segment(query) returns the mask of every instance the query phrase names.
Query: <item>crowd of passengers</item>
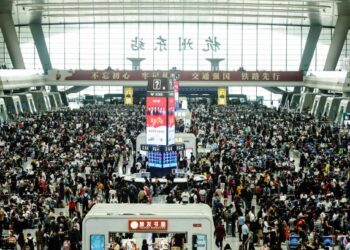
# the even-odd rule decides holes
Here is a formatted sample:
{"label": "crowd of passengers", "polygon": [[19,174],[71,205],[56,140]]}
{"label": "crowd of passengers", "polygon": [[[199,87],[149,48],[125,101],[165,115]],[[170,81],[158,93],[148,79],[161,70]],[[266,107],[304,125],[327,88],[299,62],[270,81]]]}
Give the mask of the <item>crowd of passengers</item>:
{"label": "crowd of passengers", "polygon": [[[316,120],[308,114],[287,113],[283,111],[254,105],[235,106],[191,105],[192,118],[191,125],[186,131],[196,134],[198,157],[178,157],[179,166],[189,173],[186,185],[175,184],[172,172],[165,176],[166,182],[146,180],[142,183],[126,181],[122,176],[148,168],[147,158],[135,150],[137,136],[145,130],[145,106],[114,106],[102,105],[85,107],[78,110],[60,111],[35,115],[25,115],[19,120],[0,125],[0,229],[2,247],[10,249],[29,249],[70,250],[81,249],[82,220],[91,207],[98,202],[119,203],[152,203],[153,197],[164,195],[166,203],[206,203],[212,207],[216,241],[219,249],[231,249],[225,238],[232,235],[240,240],[243,249],[280,249],[293,234],[301,237],[297,247],[301,249],[322,249],[321,237],[325,235],[349,235],[350,227],[349,199],[350,195],[350,179],[349,135],[348,131],[322,120]],[[340,248],[348,250],[350,246],[350,239],[345,236]],[[205,181],[198,182],[193,179],[193,174],[205,175]],[[111,249],[122,249],[118,242],[111,245]],[[185,130],[181,121],[176,127],[180,131]],[[34,229],[35,234],[25,233],[28,228]],[[153,249],[146,245],[142,249]]]}

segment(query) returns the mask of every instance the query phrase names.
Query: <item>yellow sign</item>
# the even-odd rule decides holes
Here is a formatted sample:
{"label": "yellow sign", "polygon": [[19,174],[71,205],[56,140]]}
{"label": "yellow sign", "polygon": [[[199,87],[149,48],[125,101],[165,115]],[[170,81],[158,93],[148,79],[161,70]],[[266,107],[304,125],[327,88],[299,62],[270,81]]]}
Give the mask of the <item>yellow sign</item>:
{"label": "yellow sign", "polygon": [[227,105],[227,88],[218,88],[218,105]]}
{"label": "yellow sign", "polygon": [[133,88],[131,87],[126,87],[128,88],[124,88],[124,104],[127,105],[133,105]]}

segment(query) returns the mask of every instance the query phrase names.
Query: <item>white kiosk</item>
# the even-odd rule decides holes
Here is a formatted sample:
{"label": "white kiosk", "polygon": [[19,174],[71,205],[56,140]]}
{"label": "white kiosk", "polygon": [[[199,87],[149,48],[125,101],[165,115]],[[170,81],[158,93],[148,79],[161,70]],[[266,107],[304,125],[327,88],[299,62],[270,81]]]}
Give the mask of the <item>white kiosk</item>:
{"label": "white kiosk", "polygon": [[349,113],[350,111],[350,99],[343,99],[345,100],[341,100],[338,111],[336,120],[334,121],[338,124],[343,124],[344,113]]}
{"label": "white kiosk", "polygon": [[3,98],[0,98],[0,122],[4,122],[7,121],[7,111],[5,102]]}
{"label": "white kiosk", "polygon": [[329,121],[335,121],[338,111],[341,100],[345,99],[341,97],[328,97],[326,100],[326,102],[323,111],[322,116],[326,117]]}
{"label": "white kiosk", "polygon": [[[188,133],[176,133],[175,136],[175,143],[180,144],[185,144],[185,155],[189,160],[191,156],[191,152],[197,160],[197,155],[196,138],[194,134]],[[146,133],[142,133],[138,135],[136,142],[136,151],[142,153],[140,154],[146,155],[146,151],[141,151],[141,144],[146,144]]]}
{"label": "white kiosk", "polygon": [[316,95],[315,97],[311,111],[311,114],[316,117],[321,116],[323,111],[323,108],[325,104],[326,100],[329,96],[330,95]]}
{"label": "white kiosk", "polygon": [[176,249],[199,250],[210,250],[215,249],[214,242],[214,227],[211,208],[205,204],[127,204],[96,204],[85,217],[82,226],[82,236],[83,249],[105,250],[111,247],[120,234],[133,234],[131,239],[123,240],[122,243],[126,248],[121,249],[136,249],[134,248],[127,248],[129,244],[141,248],[142,241],[146,240],[148,244],[153,246],[153,249],[165,249],[170,250],[174,238],[180,238],[184,243],[183,248],[176,248]]}
{"label": "white kiosk", "polygon": [[32,94],[28,93],[21,93],[17,95],[20,97],[22,108],[24,112],[29,112],[27,113],[33,114],[37,112],[34,102],[34,100]]}
{"label": "white kiosk", "polygon": [[18,115],[23,112],[23,111],[20,98],[18,97],[20,96],[9,96],[3,95],[5,96],[0,96],[5,102],[6,106],[6,107],[8,114],[13,114]]}
{"label": "white kiosk", "polygon": [[37,109],[37,111],[51,111],[51,106],[48,94],[46,91],[33,91],[29,93],[33,94],[32,95]]}
{"label": "white kiosk", "polygon": [[311,111],[315,97],[318,94],[314,93],[303,93],[301,96],[299,104],[298,109],[300,112],[309,111]]}

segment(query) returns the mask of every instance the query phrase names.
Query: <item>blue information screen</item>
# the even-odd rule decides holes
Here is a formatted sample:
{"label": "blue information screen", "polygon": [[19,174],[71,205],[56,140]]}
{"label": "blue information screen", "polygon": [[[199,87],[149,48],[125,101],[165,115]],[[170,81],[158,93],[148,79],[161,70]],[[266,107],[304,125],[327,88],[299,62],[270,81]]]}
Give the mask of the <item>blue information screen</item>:
{"label": "blue information screen", "polygon": [[164,162],[163,166],[164,168],[175,167],[177,166],[177,152],[164,152],[163,155],[163,162]]}
{"label": "blue information screen", "polygon": [[160,168],[162,167],[162,153],[160,152],[154,152],[150,151],[149,153],[148,151],[148,163],[149,167],[153,167]]}
{"label": "blue information screen", "polygon": [[90,235],[90,249],[93,250],[104,250],[105,244],[105,236],[103,235]]}

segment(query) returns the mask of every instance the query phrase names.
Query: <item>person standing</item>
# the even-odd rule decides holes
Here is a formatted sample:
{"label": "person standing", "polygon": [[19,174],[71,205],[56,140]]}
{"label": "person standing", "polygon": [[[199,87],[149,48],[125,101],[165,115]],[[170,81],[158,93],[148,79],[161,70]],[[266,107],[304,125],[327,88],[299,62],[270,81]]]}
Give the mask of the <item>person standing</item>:
{"label": "person standing", "polygon": [[216,246],[221,250],[222,250],[223,246],[223,241],[226,237],[226,231],[223,224],[221,220],[220,220],[214,231],[215,241]]}
{"label": "person standing", "polygon": [[245,223],[245,218],[242,212],[240,211],[238,212],[239,216],[237,221],[238,229],[239,241],[242,241],[242,227]]}
{"label": "person standing", "polygon": [[72,197],[68,203],[69,213],[69,218],[73,218],[74,214],[75,210],[76,212],[76,207],[77,205],[73,198]]}
{"label": "person standing", "polygon": [[0,207],[0,238],[2,238],[3,228],[3,226],[5,218],[5,212],[3,208],[4,207]]}
{"label": "person standing", "polygon": [[44,235],[44,231],[42,229],[42,225],[40,225],[39,224],[38,229],[35,234],[37,247],[37,250],[44,250],[45,242]]}
{"label": "person standing", "polygon": [[248,248],[248,242],[250,230],[249,227],[249,222],[245,222],[242,226],[242,238],[244,249],[247,250]]}

